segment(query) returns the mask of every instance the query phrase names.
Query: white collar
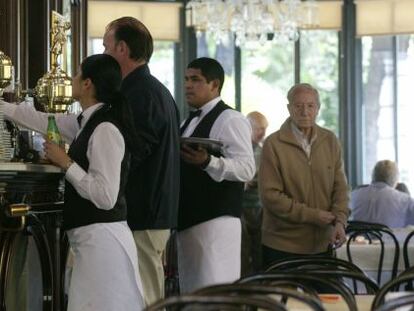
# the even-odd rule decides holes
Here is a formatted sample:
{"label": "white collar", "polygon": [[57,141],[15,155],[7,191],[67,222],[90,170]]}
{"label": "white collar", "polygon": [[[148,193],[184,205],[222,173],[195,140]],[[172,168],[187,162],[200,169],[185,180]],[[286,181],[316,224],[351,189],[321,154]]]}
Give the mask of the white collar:
{"label": "white collar", "polygon": [[86,124],[89,119],[93,114],[93,113],[104,105],[103,103],[98,103],[89,107],[82,112],[81,128]]}
{"label": "white collar", "polygon": [[221,101],[221,97],[219,96],[211,100],[202,106],[202,107],[198,109],[201,110],[200,118],[204,117],[206,115]]}

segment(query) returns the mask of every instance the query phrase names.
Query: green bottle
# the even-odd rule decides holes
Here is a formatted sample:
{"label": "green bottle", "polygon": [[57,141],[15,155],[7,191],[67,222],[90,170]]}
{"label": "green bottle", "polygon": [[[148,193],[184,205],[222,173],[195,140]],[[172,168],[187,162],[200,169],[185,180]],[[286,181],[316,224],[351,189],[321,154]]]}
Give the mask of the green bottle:
{"label": "green bottle", "polygon": [[54,115],[50,115],[48,116],[48,120],[47,135],[48,139],[55,143],[59,145],[62,145],[62,141],[60,133],[58,128],[56,122]]}

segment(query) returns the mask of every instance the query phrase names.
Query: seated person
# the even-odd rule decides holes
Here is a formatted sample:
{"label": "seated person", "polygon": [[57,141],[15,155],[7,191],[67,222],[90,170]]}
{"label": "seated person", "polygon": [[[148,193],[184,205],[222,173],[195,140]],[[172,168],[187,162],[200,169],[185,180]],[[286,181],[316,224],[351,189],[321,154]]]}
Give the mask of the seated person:
{"label": "seated person", "polygon": [[379,223],[386,225],[392,228],[400,228],[414,223],[414,199],[407,194],[399,191],[395,189],[398,177],[398,169],[396,163],[388,160],[378,161],[375,167],[372,176],[372,183],[368,186],[354,190],[351,194],[351,207],[352,211],[351,216],[352,220]]}
{"label": "seated person", "polygon": [[402,182],[401,182],[397,183],[397,184],[395,188],[396,190],[406,193],[410,195],[410,192],[406,184]]}

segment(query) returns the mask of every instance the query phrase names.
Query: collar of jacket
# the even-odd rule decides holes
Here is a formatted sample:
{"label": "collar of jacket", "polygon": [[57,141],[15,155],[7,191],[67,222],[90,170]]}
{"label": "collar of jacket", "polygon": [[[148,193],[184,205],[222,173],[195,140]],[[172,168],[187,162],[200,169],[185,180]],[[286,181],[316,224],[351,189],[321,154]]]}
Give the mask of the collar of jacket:
{"label": "collar of jacket", "polygon": [[[291,128],[291,123],[292,121],[290,117],[282,124],[282,125],[280,129],[280,136],[279,136],[281,141],[294,145],[302,149],[301,145],[300,144],[297,140]],[[317,147],[320,143],[326,139],[327,135],[327,131],[323,128],[315,124],[313,127],[313,133],[316,133],[317,136],[315,141],[314,141],[312,145],[312,149]]]}
{"label": "collar of jacket", "polygon": [[150,74],[150,70],[147,64],[143,64],[132,71],[124,78],[122,82],[122,86],[124,86],[130,83],[134,83],[134,81],[138,78],[142,78],[140,77],[146,76]]}

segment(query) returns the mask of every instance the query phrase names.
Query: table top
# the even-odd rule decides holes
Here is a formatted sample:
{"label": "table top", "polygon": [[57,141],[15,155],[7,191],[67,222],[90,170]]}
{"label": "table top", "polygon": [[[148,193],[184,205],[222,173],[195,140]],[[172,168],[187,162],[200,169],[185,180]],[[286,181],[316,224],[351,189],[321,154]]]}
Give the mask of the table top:
{"label": "table top", "polygon": [[[320,295],[324,308],[328,311],[348,311],[349,309],[346,303],[340,295],[328,294],[330,295],[324,295]],[[359,311],[369,311],[371,307],[372,302],[374,298],[374,295],[356,295],[355,297]],[[287,305],[287,309],[290,311],[305,311],[310,310],[308,306],[298,301],[293,299],[289,299]],[[336,297],[336,299],[331,299],[331,297]],[[328,296],[329,299],[325,299],[325,297]]]}

